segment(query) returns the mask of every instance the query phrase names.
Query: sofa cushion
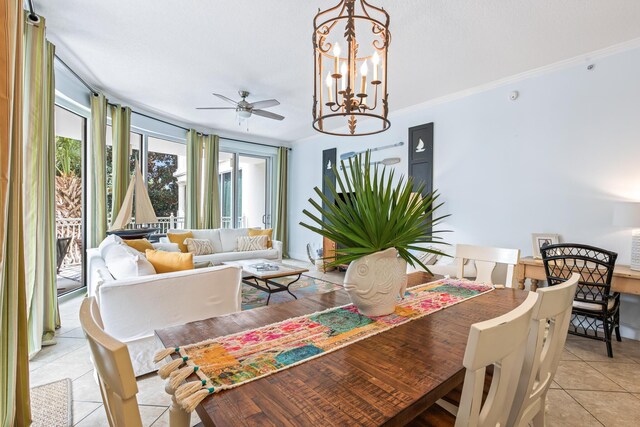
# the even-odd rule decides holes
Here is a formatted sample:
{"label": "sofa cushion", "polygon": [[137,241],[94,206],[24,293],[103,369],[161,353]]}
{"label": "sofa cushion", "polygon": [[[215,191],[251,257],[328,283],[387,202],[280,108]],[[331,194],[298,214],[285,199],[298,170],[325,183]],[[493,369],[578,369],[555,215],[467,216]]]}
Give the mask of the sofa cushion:
{"label": "sofa cushion", "polygon": [[262,250],[267,249],[268,235],[260,235],[258,236],[241,236],[237,238],[237,249],[239,252],[250,251]]}
{"label": "sofa cushion", "polygon": [[115,244],[117,244],[121,243],[123,239],[116,235],[111,234],[113,235],[108,235],[100,244],[98,248],[100,255],[103,259],[106,257],[106,253],[109,247]]}
{"label": "sofa cushion", "polygon": [[268,229],[250,228],[248,231],[248,236],[255,236],[266,235],[268,238],[267,244],[267,248],[271,248],[272,246],[272,235],[273,229]]}
{"label": "sofa cushion", "polygon": [[132,239],[128,240],[123,240],[122,242],[126,244],[126,245],[135,249],[139,252],[143,253],[143,255],[147,248],[148,249],[153,249],[153,247],[151,243],[146,239]]}
{"label": "sofa cushion", "polygon": [[181,252],[181,251],[178,244],[176,243],[162,242],[154,242],[156,243],[152,243],[152,245],[153,249],[162,251],[171,252]]}
{"label": "sofa cushion", "polygon": [[184,241],[187,246],[189,252],[195,255],[206,255],[214,253],[213,247],[211,242],[207,239],[202,239],[188,238]]}
{"label": "sofa cushion", "polygon": [[168,240],[172,243],[177,243],[180,248],[181,252],[185,253],[189,251],[184,241],[188,238],[194,238],[192,231],[182,233],[167,233]]}
{"label": "sofa cushion", "polygon": [[164,273],[194,269],[194,261],[192,253],[177,253],[152,250],[146,250],[146,255],[147,259],[154,267],[158,273]]}
{"label": "sofa cushion", "polygon": [[215,264],[218,264],[224,262],[251,259],[263,259],[278,260],[278,250],[271,248],[273,249],[268,249],[256,251],[237,252],[217,253],[209,255],[194,256],[194,262],[210,261]]}
{"label": "sofa cushion", "polygon": [[193,238],[198,239],[206,239],[210,241],[213,247],[213,252],[224,252],[222,246],[220,235],[220,229],[199,229],[197,230],[191,230],[192,234],[193,234]]}
{"label": "sofa cushion", "polygon": [[106,253],[105,264],[110,274],[117,280],[156,274],[156,270],[150,262],[136,250],[122,243],[117,243],[110,246]]}
{"label": "sofa cushion", "polygon": [[240,229],[220,229],[220,237],[222,245],[222,252],[233,252],[237,250],[237,238],[243,236],[248,236],[248,228],[242,228]]}

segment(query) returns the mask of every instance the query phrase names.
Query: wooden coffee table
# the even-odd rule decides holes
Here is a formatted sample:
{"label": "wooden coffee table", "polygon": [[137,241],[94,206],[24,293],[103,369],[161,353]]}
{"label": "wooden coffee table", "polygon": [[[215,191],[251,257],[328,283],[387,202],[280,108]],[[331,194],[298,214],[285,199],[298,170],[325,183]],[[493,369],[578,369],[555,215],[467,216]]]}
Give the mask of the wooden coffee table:
{"label": "wooden coffee table", "polygon": [[[266,305],[268,305],[272,294],[285,291],[296,299],[298,298],[290,291],[290,286],[298,281],[303,273],[308,272],[308,269],[288,265],[275,261],[263,259],[251,259],[241,261],[225,262],[222,264],[238,266],[242,268],[242,282],[246,284],[269,294]],[[260,264],[267,264],[277,266],[278,270],[262,270],[255,267]],[[287,277],[291,277],[294,279],[285,284],[273,281],[273,279]]]}

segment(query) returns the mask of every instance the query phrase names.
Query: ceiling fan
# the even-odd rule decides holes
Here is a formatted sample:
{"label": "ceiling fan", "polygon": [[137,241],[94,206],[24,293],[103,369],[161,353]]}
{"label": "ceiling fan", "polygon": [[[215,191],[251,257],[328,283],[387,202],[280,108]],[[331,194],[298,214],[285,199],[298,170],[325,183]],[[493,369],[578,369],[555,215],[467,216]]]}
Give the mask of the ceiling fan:
{"label": "ceiling fan", "polygon": [[276,120],[283,120],[285,117],[265,110],[263,109],[275,106],[280,105],[279,101],[272,99],[250,103],[245,99],[251,94],[247,91],[241,90],[237,92],[241,96],[241,101],[235,101],[221,94],[214,93],[212,94],[223,100],[234,105],[234,107],[201,107],[195,108],[201,110],[235,110],[240,118],[247,119],[254,114],[263,117]]}

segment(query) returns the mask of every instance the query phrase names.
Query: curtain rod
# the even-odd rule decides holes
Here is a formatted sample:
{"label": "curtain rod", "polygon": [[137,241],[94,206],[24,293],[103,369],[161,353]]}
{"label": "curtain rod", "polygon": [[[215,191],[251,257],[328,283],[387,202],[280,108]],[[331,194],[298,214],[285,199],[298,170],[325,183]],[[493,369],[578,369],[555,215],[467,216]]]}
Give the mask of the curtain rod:
{"label": "curtain rod", "polygon": [[[54,54],[56,59],[79,80],[93,95],[98,95],[98,91],[97,91],[83,79],[69,66],[56,54]],[[184,127],[158,118],[150,116],[146,114],[135,111],[132,109],[132,113],[163,123],[179,128],[186,131],[190,131],[190,129]],[[279,147],[279,146],[254,142],[247,141],[224,137],[221,136],[220,138],[232,141],[251,144],[256,145],[272,147]],[[108,102],[109,105],[116,106],[115,104]],[[291,150],[292,149],[286,146],[287,150]]]}
{"label": "curtain rod", "polygon": [[28,0],[29,14],[29,18],[33,21],[38,21],[39,19],[37,14],[35,13],[33,4],[32,0]]}

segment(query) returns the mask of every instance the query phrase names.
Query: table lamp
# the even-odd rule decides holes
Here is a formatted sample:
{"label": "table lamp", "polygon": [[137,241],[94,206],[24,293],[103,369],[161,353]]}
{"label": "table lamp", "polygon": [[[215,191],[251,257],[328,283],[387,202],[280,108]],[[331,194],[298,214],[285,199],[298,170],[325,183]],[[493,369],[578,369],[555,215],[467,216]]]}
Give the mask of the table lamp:
{"label": "table lamp", "polygon": [[623,202],[616,204],[614,211],[613,225],[623,227],[632,228],[632,241],[630,269],[640,271],[640,202]]}

